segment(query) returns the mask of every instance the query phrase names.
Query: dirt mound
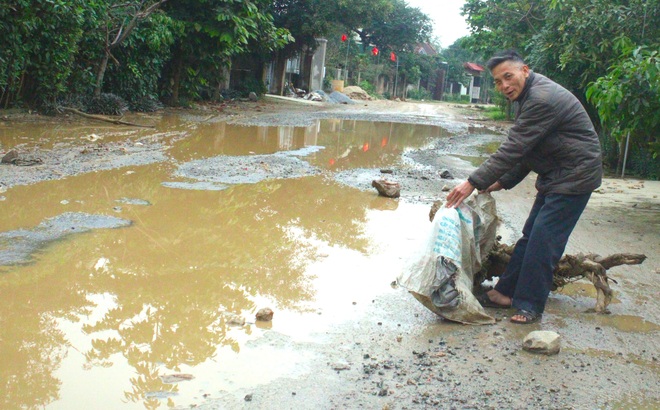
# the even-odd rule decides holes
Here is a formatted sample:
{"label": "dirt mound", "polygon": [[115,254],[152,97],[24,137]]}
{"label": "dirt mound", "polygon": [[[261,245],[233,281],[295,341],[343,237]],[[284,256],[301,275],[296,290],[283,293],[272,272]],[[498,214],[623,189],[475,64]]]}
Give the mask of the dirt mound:
{"label": "dirt mound", "polygon": [[368,93],[358,86],[347,86],[349,87],[344,87],[343,92],[346,95],[352,99],[357,100],[372,100]]}

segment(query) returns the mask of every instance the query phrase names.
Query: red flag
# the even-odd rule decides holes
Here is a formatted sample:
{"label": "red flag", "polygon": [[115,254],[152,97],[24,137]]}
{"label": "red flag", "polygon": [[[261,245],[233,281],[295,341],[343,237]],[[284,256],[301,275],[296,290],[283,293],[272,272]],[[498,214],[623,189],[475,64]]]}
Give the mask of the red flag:
{"label": "red flag", "polygon": [[395,53],[393,52],[391,52],[390,56],[390,60],[392,61],[396,61],[397,58]]}
{"label": "red flag", "polygon": [[341,39],[342,43],[343,42],[347,41],[348,38],[346,34],[342,34]]}
{"label": "red flag", "polygon": [[375,56],[377,56],[379,52],[379,49],[376,47],[375,46],[372,50],[372,54]]}

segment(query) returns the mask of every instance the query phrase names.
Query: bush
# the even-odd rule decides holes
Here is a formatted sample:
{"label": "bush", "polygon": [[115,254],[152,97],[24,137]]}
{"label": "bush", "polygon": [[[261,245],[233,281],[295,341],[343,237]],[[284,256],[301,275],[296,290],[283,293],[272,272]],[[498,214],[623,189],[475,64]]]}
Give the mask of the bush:
{"label": "bush", "polygon": [[446,101],[450,102],[463,103],[470,103],[470,99],[468,95],[452,94],[446,94]]}
{"label": "bush", "polygon": [[86,112],[92,114],[117,115],[122,115],[129,109],[128,103],[123,99],[115,94],[107,93],[103,93],[98,97],[91,97],[87,103]]}
{"label": "bush", "polygon": [[420,90],[412,90],[408,91],[407,96],[407,98],[415,100],[430,100],[432,96],[430,92],[423,88],[418,89]]}
{"label": "bush", "polygon": [[149,96],[145,96],[137,99],[135,101],[131,101],[129,104],[131,111],[140,112],[154,112],[162,109],[163,105],[160,101],[155,98]]}
{"label": "bush", "polygon": [[262,95],[266,93],[267,89],[263,81],[253,78],[245,78],[237,87],[238,92],[241,97],[247,97],[250,92],[254,92],[258,95]]}
{"label": "bush", "polygon": [[362,81],[359,83],[359,87],[361,88],[370,95],[376,94],[375,93],[375,88],[370,82],[366,81]]}

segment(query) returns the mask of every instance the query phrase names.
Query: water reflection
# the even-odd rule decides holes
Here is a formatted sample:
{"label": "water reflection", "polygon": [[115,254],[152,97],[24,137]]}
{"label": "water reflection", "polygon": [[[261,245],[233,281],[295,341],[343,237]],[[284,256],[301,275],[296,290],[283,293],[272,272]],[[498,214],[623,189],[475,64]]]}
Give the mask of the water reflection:
{"label": "water reflection", "polygon": [[424,125],[402,124],[370,121],[338,120],[317,120],[314,124],[307,127],[282,126],[278,127],[249,127],[231,126],[224,123],[211,123],[199,125],[194,135],[176,143],[169,154],[180,161],[226,155],[268,154],[280,151],[294,150],[311,146],[322,146],[326,148],[309,159],[312,164],[325,169],[338,170],[352,168],[389,166],[397,162],[403,150],[423,147],[438,137],[448,136],[448,132],[442,128]]}
{"label": "water reflection", "polygon": [[[2,380],[8,380],[6,404],[28,406],[47,403],[55,399],[59,384],[52,374],[72,348],[91,340],[91,347],[80,351],[85,357],[85,367],[111,367],[117,354],[130,364],[137,376],[131,377],[131,388],[125,398],[140,402],[149,392],[174,391],[177,385],[165,385],[159,378],[162,366],[176,371],[181,365],[196,366],[211,357],[223,345],[240,351],[237,341],[229,337],[225,311],[240,313],[255,310],[254,299],[257,295],[278,301],[279,307],[293,309],[314,297],[304,272],[307,264],[317,258],[317,251],[302,238],[312,236],[326,244],[365,252],[368,241],[363,234],[361,225],[365,217],[365,193],[352,192],[320,177],[291,181],[269,181],[260,184],[237,186],[221,193],[178,190],[160,188],[147,198],[154,205],[124,212],[135,217],[135,227],[111,233],[96,232],[74,241],[65,241],[52,247],[33,265],[8,272],[1,280],[2,293],[9,296],[0,309],[0,317],[4,318],[2,329]],[[77,197],[96,198],[95,189],[104,175],[91,174],[60,182],[60,194],[76,191]],[[86,295],[110,294],[114,305],[98,320],[90,324],[82,318],[97,307]],[[55,317],[79,324],[83,333],[65,341],[56,325]],[[41,378],[44,390],[30,389],[30,385]],[[102,257],[108,261],[103,270],[93,269]],[[36,367],[32,364],[38,358],[48,358],[47,364]],[[145,399],[147,407],[159,402],[157,397]],[[105,185],[109,193],[123,185]],[[35,286],[45,294],[32,292]]]}
{"label": "water reflection", "polygon": [[[317,296],[314,283],[318,278],[308,272],[310,265],[324,263],[319,248],[345,254],[369,255],[372,238],[365,230],[370,210],[394,211],[399,203],[341,185],[326,176],[267,180],[254,184],[230,185],[222,191],[172,189],[162,185],[175,172],[176,164],[164,163],[84,174],[66,179],[10,188],[0,204],[0,231],[34,228],[47,219],[72,211],[115,216],[133,221],[130,227],[71,235],[40,250],[29,265],[0,267],[0,354],[1,408],[80,407],[90,400],[113,407],[132,405],[149,408],[176,405],[180,385],[162,382],[163,374],[193,372],[220,358],[219,351],[242,352],[244,339],[254,331],[253,326],[232,327],[228,314],[253,315],[259,301],[268,300],[281,311],[306,312]],[[265,154],[320,144],[327,148],[304,158],[317,167],[333,170],[354,167],[383,167],[394,163],[405,149],[422,146],[445,131],[435,127],[348,121],[321,121],[310,127],[235,127],[220,123],[201,124],[193,128],[168,117],[173,129],[185,129],[189,137],[173,139],[168,155],[180,162],[222,155]],[[324,272],[322,280],[331,281],[332,272]]]}

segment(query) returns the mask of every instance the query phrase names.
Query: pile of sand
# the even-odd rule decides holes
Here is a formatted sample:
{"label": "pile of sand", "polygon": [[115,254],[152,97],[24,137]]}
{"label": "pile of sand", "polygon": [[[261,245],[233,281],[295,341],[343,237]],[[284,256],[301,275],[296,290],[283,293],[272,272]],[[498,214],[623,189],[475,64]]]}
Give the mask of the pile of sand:
{"label": "pile of sand", "polygon": [[343,88],[343,94],[344,94],[350,98],[356,100],[372,100],[368,93],[358,86],[348,86]]}

